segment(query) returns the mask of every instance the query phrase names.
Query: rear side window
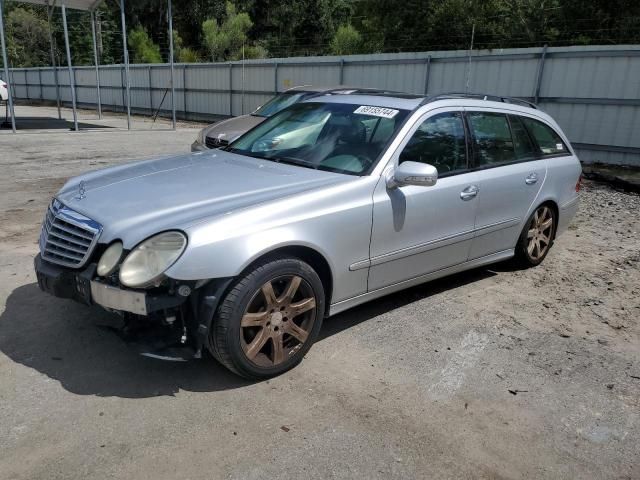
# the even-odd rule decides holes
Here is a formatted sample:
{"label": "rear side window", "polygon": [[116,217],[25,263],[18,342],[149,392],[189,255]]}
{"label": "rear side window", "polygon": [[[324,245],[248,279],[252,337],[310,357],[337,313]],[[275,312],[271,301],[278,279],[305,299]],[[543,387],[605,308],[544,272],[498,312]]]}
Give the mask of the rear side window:
{"label": "rear side window", "polygon": [[561,138],[552,128],[541,122],[527,117],[521,117],[522,121],[530,133],[537,143],[540,150],[543,155],[550,155],[569,154],[568,149]]}
{"label": "rear side window", "polygon": [[514,144],[515,154],[517,160],[523,160],[533,158],[536,156],[536,149],[532,142],[527,131],[521,122],[519,117],[510,115],[509,118]]}
{"label": "rear side window", "polygon": [[475,164],[479,167],[513,162],[516,158],[514,144],[506,115],[497,113],[479,112],[472,112],[468,114],[469,124],[473,135]]}
{"label": "rear side window", "polygon": [[399,162],[412,161],[431,164],[436,167],[440,175],[452,172],[458,172],[467,168],[466,143],[464,124],[461,113],[455,112],[448,112],[435,115],[425,120],[417,129],[403,150],[400,155]]}

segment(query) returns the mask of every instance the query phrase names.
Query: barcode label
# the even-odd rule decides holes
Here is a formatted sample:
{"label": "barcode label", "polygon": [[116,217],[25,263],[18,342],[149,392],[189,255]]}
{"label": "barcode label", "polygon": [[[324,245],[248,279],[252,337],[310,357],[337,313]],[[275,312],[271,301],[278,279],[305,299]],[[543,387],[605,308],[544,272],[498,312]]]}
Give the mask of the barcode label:
{"label": "barcode label", "polygon": [[396,116],[399,112],[399,110],[392,109],[388,108],[371,106],[360,106],[353,112],[356,114],[375,116],[385,118],[392,118]]}

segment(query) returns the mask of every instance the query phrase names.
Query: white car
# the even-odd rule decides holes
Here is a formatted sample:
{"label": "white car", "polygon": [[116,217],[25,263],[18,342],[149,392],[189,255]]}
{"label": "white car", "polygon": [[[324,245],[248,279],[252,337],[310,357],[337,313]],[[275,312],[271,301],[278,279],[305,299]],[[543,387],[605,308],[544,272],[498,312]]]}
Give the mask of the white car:
{"label": "white car", "polygon": [[0,81],[0,101],[4,102],[8,100],[8,90],[7,85],[1,78]]}

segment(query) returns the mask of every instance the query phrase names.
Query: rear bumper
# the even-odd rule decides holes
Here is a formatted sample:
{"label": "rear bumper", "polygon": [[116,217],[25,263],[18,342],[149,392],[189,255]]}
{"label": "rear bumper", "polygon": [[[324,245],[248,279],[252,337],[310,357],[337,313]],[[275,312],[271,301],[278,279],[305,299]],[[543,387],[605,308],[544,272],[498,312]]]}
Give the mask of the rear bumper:
{"label": "rear bumper", "polygon": [[105,284],[94,279],[96,270],[96,264],[91,264],[82,271],[72,270],[55,265],[43,260],[39,253],[34,260],[34,266],[39,286],[41,290],[57,297],[71,299],[87,305],[98,305],[111,310],[133,313],[139,315],[147,315],[155,311],[178,307],[184,303],[188,297],[166,294],[152,294],[142,291],[121,288]]}
{"label": "rear bumper", "polygon": [[560,206],[558,226],[556,236],[561,234],[566,231],[573,218],[576,214],[578,210],[579,206],[579,196],[576,195],[573,199]]}

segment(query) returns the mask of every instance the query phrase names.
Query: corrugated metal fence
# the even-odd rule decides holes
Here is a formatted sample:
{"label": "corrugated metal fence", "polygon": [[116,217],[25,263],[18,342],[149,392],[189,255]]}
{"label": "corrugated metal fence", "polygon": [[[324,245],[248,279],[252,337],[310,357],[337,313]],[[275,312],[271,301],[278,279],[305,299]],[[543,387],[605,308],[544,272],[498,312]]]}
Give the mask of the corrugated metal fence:
{"label": "corrugated metal fence", "polygon": [[[208,64],[175,64],[176,108],[180,119],[205,120],[250,112],[276,93],[297,85],[347,85],[380,88],[422,94],[465,91],[468,77],[469,91],[528,98],[535,101],[560,123],[585,163],[597,162],[640,166],[640,45],[628,46],[531,48],[473,52],[471,57],[464,51],[363,55],[339,57],[308,57]],[[169,65],[130,65],[132,110],[139,113],[152,113],[159,110],[166,115],[171,109]],[[16,99],[55,100],[56,96],[53,68],[12,69],[12,82]],[[100,66],[101,97],[104,109],[123,110],[125,104],[123,65]],[[95,67],[75,67],[74,71],[79,105],[96,105]],[[70,103],[69,75],[66,68],[58,68],[58,74],[63,102]]]}

